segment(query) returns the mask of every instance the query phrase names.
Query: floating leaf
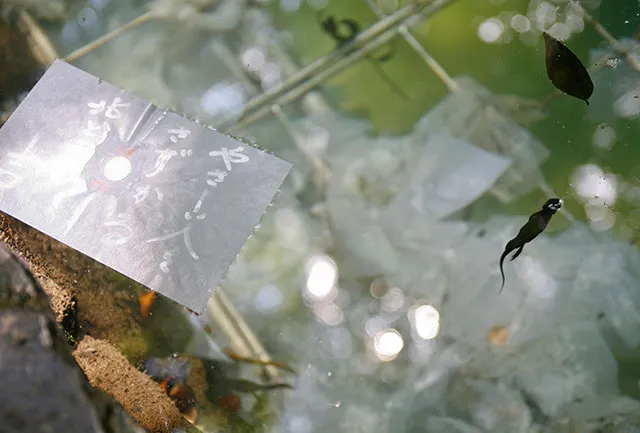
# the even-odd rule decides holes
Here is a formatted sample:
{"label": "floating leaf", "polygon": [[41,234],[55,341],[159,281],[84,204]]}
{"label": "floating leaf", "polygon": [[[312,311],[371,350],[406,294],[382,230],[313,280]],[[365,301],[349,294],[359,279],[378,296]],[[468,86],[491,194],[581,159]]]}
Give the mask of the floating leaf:
{"label": "floating leaf", "polygon": [[546,51],[546,65],[548,77],[554,85],[556,87],[563,92],[582,100],[589,104],[588,99],[592,95],[594,88],[593,83],[586,69],[576,55],[563,44],[545,32],[543,34]]}

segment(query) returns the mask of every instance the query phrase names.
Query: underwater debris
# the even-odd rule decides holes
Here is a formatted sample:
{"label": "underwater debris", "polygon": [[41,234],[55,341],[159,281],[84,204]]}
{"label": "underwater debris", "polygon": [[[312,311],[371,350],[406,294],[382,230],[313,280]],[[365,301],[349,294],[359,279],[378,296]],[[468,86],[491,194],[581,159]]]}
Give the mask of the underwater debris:
{"label": "underwater debris", "polygon": [[503,96],[495,94],[470,77],[463,76],[454,78],[462,90],[450,93],[434,106],[416,123],[411,139],[415,148],[419,148],[434,134],[449,135],[487,151],[510,158],[513,162],[509,168],[491,188],[490,193],[503,203],[508,203],[538,187],[545,180],[539,166],[549,155],[549,151],[529,130],[515,121],[512,103],[506,103]]}
{"label": "underwater debris", "polygon": [[157,292],[152,290],[149,292],[144,294],[139,297],[140,311],[141,316],[143,319],[147,319],[151,313],[151,308],[152,310],[154,304],[157,297]]}
{"label": "underwater debris", "polygon": [[229,377],[230,373],[227,369],[218,362],[206,359],[202,359],[207,383],[210,385],[206,390],[206,398],[221,410],[228,414],[234,414],[238,412],[243,408],[238,393],[252,394],[258,399],[260,393],[267,391],[281,389],[293,389],[292,385],[285,383],[257,383],[250,380]]}
{"label": "underwater debris", "polygon": [[198,415],[197,406],[197,400],[193,390],[185,381],[181,380],[180,381],[173,377],[168,377],[161,383],[161,387],[174,403],[180,412],[187,420],[193,424],[196,423]]}
{"label": "underwater debris", "polygon": [[287,371],[291,373],[296,374],[295,370],[284,362],[280,361],[271,360],[267,361],[259,359],[253,358],[245,357],[237,353],[229,348],[225,348],[224,352],[230,358],[235,361],[259,365],[268,366],[273,366],[280,369]]}
{"label": "underwater debris", "polygon": [[430,221],[443,220],[468,206],[494,187],[496,183],[514,163],[512,159],[478,148],[467,141],[455,138],[449,135],[435,133],[426,137],[421,154],[416,155],[412,174],[404,188],[394,197],[384,215],[391,221],[399,211],[405,214],[414,213]]}
{"label": "underwater debris", "polygon": [[531,215],[528,221],[520,230],[515,238],[508,242],[500,259],[500,269],[502,277],[502,283],[500,291],[504,288],[505,280],[503,265],[504,260],[510,252],[517,250],[515,254],[511,257],[510,261],[514,260],[521,254],[526,243],[530,242],[543,232],[547,226],[552,216],[562,207],[563,201],[558,198],[550,198],[543,206],[541,210]]}
{"label": "underwater debris", "polygon": [[239,396],[235,394],[227,394],[229,395],[224,395],[218,398],[214,403],[221,409],[225,412],[232,414],[235,414],[239,412],[241,408],[241,400]]}
{"label": "underwater debris", "polygon": [[491,328],[488,334],[488,339],[490,343],[494,345],[499,346],[505,345],[508,341],[510,337],[510,332],[506,327],[502,326],[496,326]]}
{"label": "underwater debris", "polygon": [[563,92],[569,95],[585,101],[588,106],[589,104],[588,100],[592,94],[594,89],[593,83],[586,69],[580,60],[570,49],[547,33],[543,32],[546,54],[546,67],[548,76],[554,86]]}
{"label": "underwater debris", "polygon": [[[243,407],[238,393],[254,394],[271,390],[285,388],[292,389],[291,385],[284,383],[270,383],[262,384],[244,379],[238,379],[229,377],[232,373],[228,371],[218,363],[196,357],[188,357],[173,355],[166,358],[150,358],[144,362],[144,371],[151,379],[160,384],[161,389],[169,396],[182,415],[193,424],[197,421],[200,408],[204,418],[210,415],[209,410],[214,407],[221,411],[223,416],[236,415]],[[204,369],[200,373],[200,364]]]}

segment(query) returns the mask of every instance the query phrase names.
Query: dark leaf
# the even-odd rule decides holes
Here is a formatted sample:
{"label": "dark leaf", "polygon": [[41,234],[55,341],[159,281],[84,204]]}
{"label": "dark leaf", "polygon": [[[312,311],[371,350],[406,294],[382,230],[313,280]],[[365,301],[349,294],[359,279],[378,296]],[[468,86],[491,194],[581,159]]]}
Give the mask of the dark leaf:
{"label": "dark leaf", "polygon": [[543,36],[545,41],[546,55],[546,65],[548,77],[555,86],[564,93],[585,101],[588,106],[588,98],[592,95],[594,87],[593,83],[586,69],[576,55],[563,44],[549,35],[549,34],[543,31]]}

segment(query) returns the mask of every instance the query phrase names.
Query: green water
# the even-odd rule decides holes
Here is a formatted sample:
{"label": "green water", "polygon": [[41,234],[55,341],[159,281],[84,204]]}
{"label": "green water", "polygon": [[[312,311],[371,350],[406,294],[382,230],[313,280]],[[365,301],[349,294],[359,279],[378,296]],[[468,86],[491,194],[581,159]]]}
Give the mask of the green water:
{"label": "green water", "polygon": [[[413,29],[414,36],[451,76],[469,75],[496,94],[510,94],[541,100],[549,96],[554,88],[547,78],[544,60],[544,44],[541,37],[535,46],[523,44],[516,33],[509,43],[487,44],[477,36],[478,25],[483,19],[508,13],[527,14],[528,0],[495,1],[459,0]],[[379,133],[400,134],[410,131],[416,121],[447,94],[447,88],[404,40],[396,37],[394,58],[380,66],[411,99],[406,99],[382,79],[370,61],[362,60],[327,83],[325,90],[348,113],[369,118]],[[566,202],[567,209],[577,218],[586,219],[582,204],[570,185],[571,175],[577,166],[590,163],[600,166],[604,172],[616,174],[619,182],[627,181],[640,172],[640,152],[636,138],[639,132],[637,120],[620,119],[607,123],[616,130],[617,140],[611,150],[596,149],[593,145],[593,134],[600,123],[586,120],[587,106],[579,100],[566,96],[561,96],[548,105],[548,117],[533,124],[530,129],[551,152],[542,168],[549,184]],[[273,6],[276,23],[291,34],[291,41],[297,54],[306,64],[335,49],[335,42],[321,30],[317,13],[307,5],[294,12],[283,11],[276,2]],[[636,0],[607,0],[591,14],[616,38],[632,36],[640,26],[639,6]],[[359,21],[362,30],[376,22],[377,18],[366,1],[330,1],[325,14]],[[590,49],[607,47],[607,42],[586,22],[583,31],[571,37],[567,45],[588,65]],[[619,199],[612,208],[616,216],[615,230],[635,237],[634,206]],[[507,211],[527,214],[537,207],[542,194],[532,193],[509,205]]]}

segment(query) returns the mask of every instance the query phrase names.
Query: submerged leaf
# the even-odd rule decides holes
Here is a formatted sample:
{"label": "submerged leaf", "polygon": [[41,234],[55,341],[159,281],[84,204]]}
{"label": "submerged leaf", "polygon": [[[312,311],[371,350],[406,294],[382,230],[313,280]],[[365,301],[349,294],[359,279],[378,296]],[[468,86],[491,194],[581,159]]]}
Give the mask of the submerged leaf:
{"label": "submerged leaf", "polygon": [[576,55],[563,44],[543,31],[546,53],[546,65],[548,77],[554,85],[556,87],[563,92],[582,100],[589,104],[588,99],[592,95],[594,88],[593,83],[586,69]]}

